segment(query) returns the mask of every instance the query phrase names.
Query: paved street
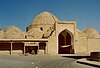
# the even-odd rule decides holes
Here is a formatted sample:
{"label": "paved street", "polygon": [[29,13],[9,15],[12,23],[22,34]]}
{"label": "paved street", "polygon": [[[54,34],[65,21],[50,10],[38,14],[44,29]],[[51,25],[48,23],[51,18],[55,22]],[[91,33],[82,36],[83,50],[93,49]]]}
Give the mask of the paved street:
{"label": "paved street", "polygon": [[76,59],[69,58],[57,56],[46,56],[48,55],[40,56],[39,55],[33,56],[16,56],[4,55],[6,56],[1,55],[0,58],[0,68],[96,68],[94,67],[93,67],[81,64],[77,63],[76,64]]}

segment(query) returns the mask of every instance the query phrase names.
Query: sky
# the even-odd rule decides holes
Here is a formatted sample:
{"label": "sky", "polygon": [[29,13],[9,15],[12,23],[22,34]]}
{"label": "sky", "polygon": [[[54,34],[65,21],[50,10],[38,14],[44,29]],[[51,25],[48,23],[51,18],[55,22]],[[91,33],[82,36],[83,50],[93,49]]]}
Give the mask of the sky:
{"label": "sky", "polygon": [[83,30],[87,28],[93,28],[97,30],[97,32],[99,32],[100,34],[100,0],[0,0],[0,28],[5,28],[9,26],[16,26],[23,30],[24,31],[25,31],[27,26],[31,24],[32,20],[36,17],[35,16],[42,12],[47,11],[53,14],[59,19],[65,21],[76,21],[77,27],[79,30]]}

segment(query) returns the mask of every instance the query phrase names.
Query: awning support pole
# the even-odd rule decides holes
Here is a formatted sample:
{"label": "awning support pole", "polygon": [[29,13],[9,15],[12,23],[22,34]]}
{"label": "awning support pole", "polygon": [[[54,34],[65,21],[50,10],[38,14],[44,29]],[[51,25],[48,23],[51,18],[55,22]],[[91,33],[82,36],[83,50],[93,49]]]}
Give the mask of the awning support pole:
{"label": "awning support pole", "polygon": [[12,55],[12,46],[13,42],[11,42],[11,44],[10,55]]}

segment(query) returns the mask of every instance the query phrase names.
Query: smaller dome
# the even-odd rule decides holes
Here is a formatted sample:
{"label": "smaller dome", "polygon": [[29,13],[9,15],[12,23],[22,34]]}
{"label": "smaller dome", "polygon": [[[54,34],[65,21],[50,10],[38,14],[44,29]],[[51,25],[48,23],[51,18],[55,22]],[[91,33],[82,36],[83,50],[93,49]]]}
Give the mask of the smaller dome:
{"label": "smaller dome", "polygon": [[15,26],[10,26],[4,29],[5,31],[14,30],[15,31],[22,32],[22,30]]}
{"label": "smaller dome", "polygon": [[85,29],[83,32],[87,34],[96,33],[98,32],[96,30],[92,28],[87,28],[89,29]]}
{"label": "smaller dome", "polygon": [[89,28],[83,31],[83,34],[84,32],[87,36],[87,38],[95,38],[99,37],[99,35],[96,30],[92,28]]}
{"label": "smaller dome", "polygon": [[2,30],[0,30],[0,39],[4,39],[5,37],[5,32]]}
{"label": "smaller dome", "polygon": [[44,24],[54,24],[56,20],[57,21],[59,20],[52,14],[48,12],[43,12],[38,15],[36,17],[33,21],[31,25],[35,25]]}
{"label": "smaller dome", "polygon": [[10,39],[19,39],[24,38],[24,32],[22,32],[22,30],[17,27],[13,26],[11,26],[9,27],[4,30],[5,34],[5,38]]}

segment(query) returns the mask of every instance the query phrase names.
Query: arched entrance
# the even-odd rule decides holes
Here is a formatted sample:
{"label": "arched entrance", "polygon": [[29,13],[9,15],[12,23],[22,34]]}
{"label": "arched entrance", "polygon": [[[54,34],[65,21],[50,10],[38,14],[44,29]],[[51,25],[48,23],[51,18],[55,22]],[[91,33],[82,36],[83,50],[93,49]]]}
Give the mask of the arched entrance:
{"label": "arched entrance", "polygon": [[70,31],[69,31],[66,29],[64,30],[59,34],[58,39],[58,46],[59,44],[58,49],[59,47],[58,52],[60,54],[69,54],[73,53],[72,45],[73,41],[73,36]]}

